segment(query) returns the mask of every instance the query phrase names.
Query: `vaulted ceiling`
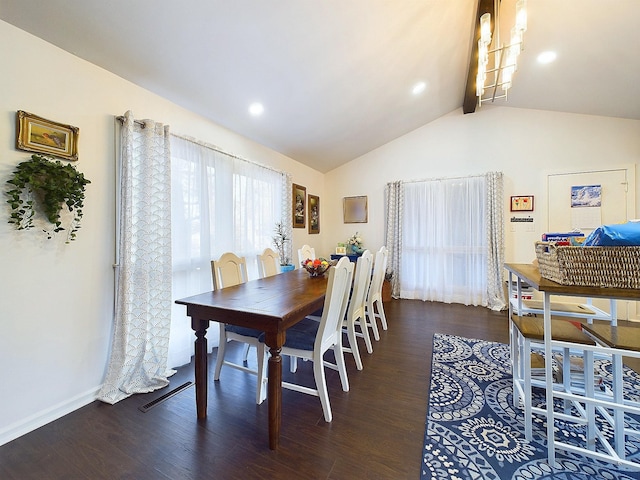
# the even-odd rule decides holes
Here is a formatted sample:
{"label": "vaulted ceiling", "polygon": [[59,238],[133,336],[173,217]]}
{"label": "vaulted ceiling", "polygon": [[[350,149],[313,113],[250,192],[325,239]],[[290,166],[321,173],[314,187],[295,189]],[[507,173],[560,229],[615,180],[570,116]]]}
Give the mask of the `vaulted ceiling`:
{"label": "vaulted ceiling", "polygon": [[[478,0],[185,0],[179,1],[137,0],[0,0],[0,19],[14,25],[238,133],[324,172],[332,169],[463,106],[464,97]],[[508,101],[498,103],[504,106],[640,119],[640,0],[529,0],[524,48]],[[557,61],[542,66],[536,60],[539,53],[549,50],[557,52]],[[502,26],[514,22],[507,13],[516,0],[502,0]],[[247,111],[253,101],[264,105],[264,113],[256,118]],[[424,89],[415,95],[411,90],[422,81]],[[482,106],[471,115],[482,115]]]}

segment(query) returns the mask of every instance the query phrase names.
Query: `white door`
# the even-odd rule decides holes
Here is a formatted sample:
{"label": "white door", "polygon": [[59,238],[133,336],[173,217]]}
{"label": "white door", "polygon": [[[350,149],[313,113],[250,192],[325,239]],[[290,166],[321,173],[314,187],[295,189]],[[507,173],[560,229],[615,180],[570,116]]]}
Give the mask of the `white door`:
{"label": "white door", "polygon": [[[548,232],[566,232],[577,228],[586,234],[601,225],[620,223],[636,218],[635,205],[635,164],[627,167],[597,171],[591,171],[551,174],[547,176],[548,190]],[[601,186],[601,205],[597,207],[571,207],[571,187],[597,185]],[[618,301],[618,318],[640,320],[637,302]],[[608,301],[597,301],[593,304],[604,310],[609,310]],[[582,303],[585,299],[575,299],[578,303]]]}

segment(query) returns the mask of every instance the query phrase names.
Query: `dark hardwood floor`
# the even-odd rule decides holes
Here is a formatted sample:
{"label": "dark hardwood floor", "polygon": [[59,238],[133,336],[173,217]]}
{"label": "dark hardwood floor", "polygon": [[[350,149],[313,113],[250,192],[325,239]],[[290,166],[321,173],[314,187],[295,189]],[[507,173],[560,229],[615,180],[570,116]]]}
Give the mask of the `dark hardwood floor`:
{"label": "dark hardwood floor", "polygon": [[[193,378],[193,365],[184,366],[172,377],[170,386],[154,393],[133,396],[113,406],[95,402],[39,429],[0,447],[0,478],[7,480],[48,479],[334,479],[418,479],[426,415],[433,333],[445,333],[508,343],[507,312],[493,312],[487,309],[408,300],[395,300],[385,304],[389,328],[374,345],[374,354],[368,355],[362,343],[364,370],[357,371],[352,357],[346,357],[351,388],[349,392],[342,392],[337,372],[328,370],[327,379],[334,418],[331,424],[325,423],[319,398],[283,390],[283,412],[280,449],[269,451],[267,433],[267,404],[255,405],[255,377],[229,368],[223,369],[219,383],[212,380],[215,352],[210,357],[208,419],[197,421],[193,386],[142,413],[139,408]],[[298,377],[313,385],[311,362],[299,362]],[[229,350],[239,357],[241,348]],[[292,375],[284,371],[285,380]],[[284,370],[289,370],[285,359]]]}

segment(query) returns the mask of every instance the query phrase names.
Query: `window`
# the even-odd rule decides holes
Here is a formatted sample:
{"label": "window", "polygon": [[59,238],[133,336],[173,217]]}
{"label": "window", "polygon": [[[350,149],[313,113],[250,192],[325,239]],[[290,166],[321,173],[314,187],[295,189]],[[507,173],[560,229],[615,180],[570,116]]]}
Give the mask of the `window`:
{"label": "window", "polygon": [[[288,181],[286,174],[234,157],[202,144],[176,136],[171,137],[172,185],[172,212],[173,298],[177,299],[211,290],[212,286],[210,262],[229,250],[246,258],[250,279],[257,278],[256,255],[272,245],[272,235],[276,223],[282,222],[291,206],[287,203]],[[174,305],[169,353],[169,366],[178,366],[190,362],[193,346],[193,334],[183,306]],[[217,329],[209,328],[209,346],[216,346]]]}

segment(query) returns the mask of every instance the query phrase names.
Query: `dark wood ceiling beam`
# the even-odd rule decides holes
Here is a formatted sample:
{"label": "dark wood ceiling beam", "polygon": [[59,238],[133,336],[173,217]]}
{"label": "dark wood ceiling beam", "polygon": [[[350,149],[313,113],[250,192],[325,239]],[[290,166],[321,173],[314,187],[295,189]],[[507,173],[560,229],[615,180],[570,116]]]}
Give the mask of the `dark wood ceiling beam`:
{"label": "dark wood ceiling beam", "polygon": [[478,41],[480,38],[480,17],[486,13],[491,13],[491,18],[492,32],[495,18],[494,5],[494,0],[478,0],[478,6],[474,22],[474,31],[471,51],[464,99],[463,104],[463,110],[464,114],[475,112],[478,102],[476,94],[476,80],[478,69]]}

